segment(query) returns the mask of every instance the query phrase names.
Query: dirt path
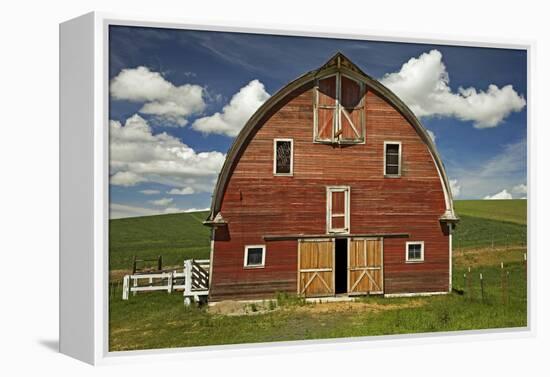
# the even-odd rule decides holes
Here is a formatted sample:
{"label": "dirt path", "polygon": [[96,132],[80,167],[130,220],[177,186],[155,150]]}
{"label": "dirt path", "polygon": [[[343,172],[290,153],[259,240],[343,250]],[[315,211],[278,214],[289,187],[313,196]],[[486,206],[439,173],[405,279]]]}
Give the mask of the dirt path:
{"label": "dirt path", "polygon": [[423,306],[427,301],[422,298],[416,298],[397,303],[386,303],[382,304],[373,302],[353,301],[341,302],[308,303],[301,305],[284,306],[282,307],[277,305],[276,301],[268,301],[250,303],[234,301],[222,301],[208,307],[208,312],[212,314],[227,316],[236,316],[264,314],[276,310],[292,311],[299,313],[316,314],[346,312],[369,312],[376,313],[384,311],[408,308]]}

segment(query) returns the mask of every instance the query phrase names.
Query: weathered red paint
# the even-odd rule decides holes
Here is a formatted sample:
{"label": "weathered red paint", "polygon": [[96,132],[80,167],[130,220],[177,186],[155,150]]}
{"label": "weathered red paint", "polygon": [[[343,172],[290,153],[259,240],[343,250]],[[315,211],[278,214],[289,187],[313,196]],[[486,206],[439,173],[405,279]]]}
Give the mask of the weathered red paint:
{"label": "weathered red paint", "polygon": [[[243,299],[269,297],[280,291],[296,293],[297,271],[297,241],[265,241],[262,236],[296,234],[313,235],[326,234],[326,186],[350,186],[350,234],[410,233],[410,238],[384,238],[383,245],[384,277],[385,293],[443,292],[449,290],[449,237],[446,224],[439,221],[446,209],[444,189],[432,156],[426,144],[405,117],[386,100],[371,91],[366,92],[365,112],[366,120],[366,143],[343,146],[313,143],[313,108],[314,90],[311,82],[288,96],[283,103],[266,117],[232,168],[232,173],[224,193],[220,211],[227,225],[214,230],[214,238],[210,295],[211,300],[230,298]],[[273,175],[273,142],[274,138],[292,138],[294,142],[294,174],[290,177]],[[384,178],[384,141],[398,141],[402,143],[401,178]],[[265,268],[244,268],[244,245],[266,244]],[[405,245],[406,241],[424,241],[424,263],[405,263]]]}

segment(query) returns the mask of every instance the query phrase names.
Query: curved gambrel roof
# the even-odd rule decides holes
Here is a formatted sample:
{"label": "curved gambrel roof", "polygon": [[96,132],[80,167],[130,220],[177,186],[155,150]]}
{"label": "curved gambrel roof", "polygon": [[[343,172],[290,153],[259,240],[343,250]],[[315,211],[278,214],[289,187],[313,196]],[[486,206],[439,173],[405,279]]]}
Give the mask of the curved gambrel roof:
{"label": "curved gambrel roof", "polygon": [[337,53],[319,68],[306,73],[283,87],[267,100],[251,117],[237,136],[228,152],[226,159],[217,180],[216,186],[213,194],[210,214],[205,224],[223,223],[223,219],[219,215],[224,193],[234,168],[240,156],[254,135],[258,128],[262,126],[272,109],[276,108],[289,95],[298,89],[313,82],[318,78],[339,71],[357,79],[365,83],[368,89],[374,92],[393,106],[414,128],[427,146],[437,168],[445,194],[446,210],[439,219],[450,222],[459,220],[454,211],[451,188],[442,161],[430,136],[409,107],[390,90],[378,81],[365,73],[341,53]]}

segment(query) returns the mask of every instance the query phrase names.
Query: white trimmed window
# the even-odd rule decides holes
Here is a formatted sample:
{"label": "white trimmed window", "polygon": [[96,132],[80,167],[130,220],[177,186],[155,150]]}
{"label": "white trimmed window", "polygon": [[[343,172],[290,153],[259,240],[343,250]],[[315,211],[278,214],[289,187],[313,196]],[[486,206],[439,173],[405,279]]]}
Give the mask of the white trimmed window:
{"label": "white trimmed window", "polygon": [[329,186],[327,189],[327,233],[350,233],[350,190],[349,186]]}
{"label": "white trimmed window", "polygon": [[320,78],[316,81],[315,96],[314,127],[314,141],[324,143],[339,143],[344,144],[365,143],[365,117],[364,110],[365,84],[346,75],[337,72],[337,73]]}
{"label": "white trimmed window", "polygon": [[401,163],[402,147],[401,142],[395,141],[384,141],[384,177],[401,177]]}
{"label": "white trimmed window", "polygon": [[265,265],[265,259],[266,249],[265,245],[245,245],[244,266],[246,268],[263,268]]}
{"label": "white trimmed window", "polygon": [[274,139],[274,146],[273,169],[273,174],[277,176],[293,176],[293,139],[281,139],[277,138],[279,139]]}
{"label": "white trimmed window", "polygon": [[423,262],[424,260],[424,242],[422,241],[413,241],[409,242],[406,242],[406,262],[411,262],[409,263],[418,262]]}

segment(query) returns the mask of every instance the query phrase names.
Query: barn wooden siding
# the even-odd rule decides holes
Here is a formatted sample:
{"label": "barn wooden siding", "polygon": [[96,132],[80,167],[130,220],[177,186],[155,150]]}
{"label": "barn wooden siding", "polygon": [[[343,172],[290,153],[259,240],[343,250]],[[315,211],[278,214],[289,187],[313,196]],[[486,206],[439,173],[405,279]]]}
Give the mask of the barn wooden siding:
{"label": "barn wooden siding", "polygon": [[[384,279],[385,293],[403,293],[447,291],[449,282],[449,256],[447,227],[440,224],[439,218],[445,211],[445,201],[442,186],[436,167],[427,147],[415,130],[401,114],[386,101],[370,91],[366,93],[366,143],[346,146],[335,146],[313,142],[313,89],[310,83],[291,94],[283,104],[270,112],[236,163],[223,197],[221,213],[228,224],[227,230],[219,229],[215,230],[215,238],[210,296],[212,300],[268,297],[279,291],[297,292],[297,241],[264,241],[263,235],[326,234],[326,186],[351,186],[350,234],[409,233],[411,238],[384,238]],[[294,142],[294,173],[292,177],[273,176],[273,138],[292,138]],[[387,178],[383,177],[384,141],[398,141],[402,143],[401,178]],[[245,245],[266,244],[265,268],[247,269],[243,267]],[[405,263],[405,245],[406,241],[424,241],[424,263]]]}

